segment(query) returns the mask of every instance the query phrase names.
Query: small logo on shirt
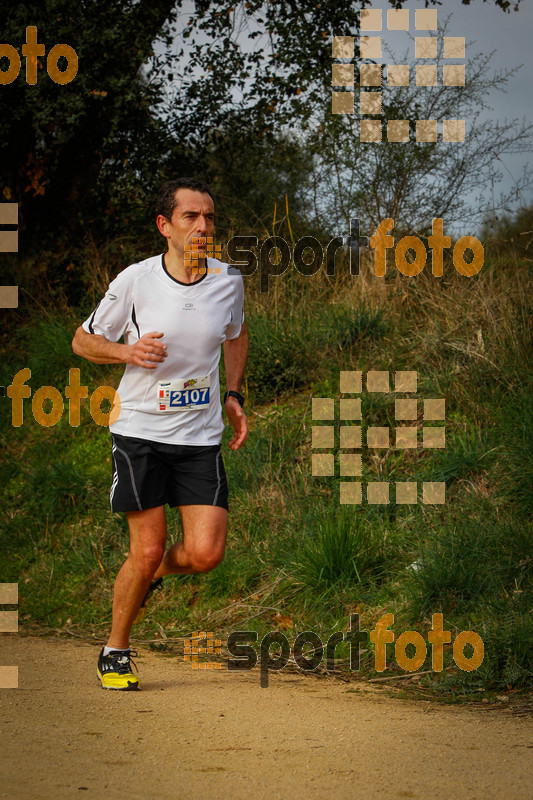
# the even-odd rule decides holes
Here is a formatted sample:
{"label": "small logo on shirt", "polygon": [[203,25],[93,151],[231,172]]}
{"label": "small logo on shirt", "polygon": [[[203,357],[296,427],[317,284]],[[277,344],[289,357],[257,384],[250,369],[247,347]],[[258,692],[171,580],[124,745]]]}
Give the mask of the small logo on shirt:
{"label": "small logo on shirt", "polygon": [[183,309],[189,311],[196,310],[193,303],[186,303],[183,307]]}
{"label": "small logo on shirt", "polygon": [[107,295],[108,299],[112,300],[116,300],[117,298],[117,296],[113,294],[109,293]]}

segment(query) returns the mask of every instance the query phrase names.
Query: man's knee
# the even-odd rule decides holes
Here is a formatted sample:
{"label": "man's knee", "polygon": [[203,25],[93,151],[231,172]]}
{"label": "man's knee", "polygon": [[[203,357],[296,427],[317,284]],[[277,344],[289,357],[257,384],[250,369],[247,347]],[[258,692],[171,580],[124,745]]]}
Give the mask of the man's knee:
{"label": "man's knee", "polygon": [[205,551],[197,551],[192,557],[193,567],[196,572],[207,572],[217,567],[221,562],[225,551],[218,549],[217,550]]}
{"label": "man's knee", "polygon": [[154,573],[161,562],[164,555],[164,545],[154,544],[139,546],[129,552],[129,558],[134,561],[139,571],[146,577],[151,577]]}

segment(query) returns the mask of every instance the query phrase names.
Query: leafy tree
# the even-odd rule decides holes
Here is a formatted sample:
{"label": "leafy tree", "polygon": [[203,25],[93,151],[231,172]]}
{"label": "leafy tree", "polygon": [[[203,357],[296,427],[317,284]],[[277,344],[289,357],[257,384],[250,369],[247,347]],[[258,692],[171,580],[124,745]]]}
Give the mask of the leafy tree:
{"label": "leafy tree", "polygon": [[222,239],[235,233],[256,235],[262,233],[268,236],[279,232],[280,224],[288,231],[289,225],[294,237],[309,231],[309,216],[305,191],[313,168],[307,149],[298,139],[287,132],[269,133],[254,129],[249,120],[234,114],[226,120],[225,124],[213,129],[206,135],[203,147],[202,165],[217,199],[217,230]]}
{"label": "leafy tree", "polygon": [[[349,0],[322,0],[318,2],[302,2],[298,0],[241,0],[231,3],[226,0],[194,0],[188,19],[179,18],[171,51],[161,52],[156,60],[170,82],[171,107],[180,109],[174,128],[177,135],[200,145],[209,126],[222,124],[227,115],[239,110],[260,130],[275,130],[284,125],[292,126],[295,120],[304,127],[323,106],[323,97],[331,89],[331,37],[335,35],[356,35],[359,28],[359,11],[373,6],[371,0],[363,0],[356,4]],[[493,0],[502,10],[518,9],[520,1]],[[389,0],[390,8],[401,9],[407,0]],[[426,6],[441,5],[440,0],[426,0]]]}
{"label": "leafy tree", "polygon": [[34,241],[58,243],[57,234],[64,238],[63,246],[87,224],[102,232],[116,225],[117,216],[124,214],[124,200],[134,208],[136,195],[142,194],[141,176],[144,181],[158,171],[165,134],[162,124],[155,119],[152,111],[161,101],[161,86],[158,81],[148,82],[141,67],[151,57],[153,40],[165,32],[165,24],[173,19],[177,3],[173,0],[83,0],[74,6],[69,0],[47,0],[37,3],[0,0],[3,40],[12,44],[21,55],[28,25],[37,26],[38,42],[45,45],[47,53],[55,44],[64,43],[74,48],[79,60],[78,73],[72,82],[60,86],[46,75],[46,57],[38,58],[37,84],[26,84],[24,58],[19,76],[13,83],[0,86],[0,190],[3,200],[17,200],[20,204],[22,248]]}
{"label": "leafy tree", "polygon": [[[203,173],[221,147],[214,146],[213,131],[218,131],[229,144],[231,127],[238,118],[242,145],[272,154],[278,145],[287,148],[288,130],[313,125],[330,90],[331,34],[352,34],[357,31],[359,9],[371,5],[365,0],[356,8],[350,0],[301,3],[294,0],[250,0],[229,5],[221,0],[195,0],[186,25],[180,32],[184,63],[174,51],[176,27],[185,13],[182,0],[81,0],[74,8],[69,0],[44,0],[40,2],[0,0],[3,40],[21,52],[27,25],[37,25],[38,41],[45,44],[47,53],[57,42],[71,45],[79,56],[79,72],[71,84],[57,85],[46,74],[46,57],[39,57],[37,85],[26,85],[24,57],[20,75],[13,83],[0,86],[0,198],[20,202],[21,249],[48,247],[65,255],[88,229],[97,239],[126,230],[132,223],[142,227],[146,201],[160,181],[172,174]],[[262,198],[254,213],[262,219],[265,211]],[[217,176],[223,176],[223,161],[217,156]],[[236,180],[228,175],[225,184],[233,192]],[[402,8],[402,0],[390,0],[391,7]],[[506,0],[496,0],[497,5],[507,9]],[[232,151],[237,152],[237,140],[233,136]],[[0,69],[8,68],[4,57]]]}
{"label": "leafy tree", "polygon": [[[306,142],[315,165],[310,200],[316,210],[318,225],[325,218],[345,227],[356,209],[365,226],[374,227],[380,220],[392,217],[398,230],[424,232],[430,229],[432,217],[443,217],[449,225],[470,218],[469,225],[514,204],[524,188],[531,186],[531,172],[527,169],[507,193],[497,193],[497,186],[502,176],[502,155],[531,150],[532,141],[530,127],[526,121],[498,119],[487,122],[486,117],[490,110],[487,97],[492,90],[504,90],[507,80],[517,69],[491,73],[492,53],[475,55],[466,64],[466,86],[417,87],[412,82],[406,87],[389,87],[385,79],[379,89],[382,96],[382,117],[383,139],[387,138],[387,120],[411,120],[409,142],[363,143],[359,142],[359,120],[357,116],[325,114],[307,135]],[[416,141],[414,120],[439,120],[445,119],[466,119],[466,137],[463,143],[450,142],[422,143]],[[446,21],[439,31],[437,70],[441,70],[443,37],[446,32]],[[410,62],[410,74],[414,75],[414,61],[407,54],[395,60],[403,64]]]}

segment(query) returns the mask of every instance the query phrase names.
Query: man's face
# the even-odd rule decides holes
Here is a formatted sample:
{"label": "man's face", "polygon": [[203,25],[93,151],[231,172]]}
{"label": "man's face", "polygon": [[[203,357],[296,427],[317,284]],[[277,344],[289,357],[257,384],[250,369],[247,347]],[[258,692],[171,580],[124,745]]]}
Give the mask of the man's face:
{"label": "man's face", "polygon": [[[183,257],[186,245],[191,245],[193,237],[212,237],[214,233],[214,204],[209,194],[200,192],[186,188],[181,188],[176,191],[176,205],[169,220],[160,215],[157,220],[158,227],[161,233],[167,238],[169,250],[174,249],[179,256]],[[199,245],[197,250],[206,252],[206,245]]]}

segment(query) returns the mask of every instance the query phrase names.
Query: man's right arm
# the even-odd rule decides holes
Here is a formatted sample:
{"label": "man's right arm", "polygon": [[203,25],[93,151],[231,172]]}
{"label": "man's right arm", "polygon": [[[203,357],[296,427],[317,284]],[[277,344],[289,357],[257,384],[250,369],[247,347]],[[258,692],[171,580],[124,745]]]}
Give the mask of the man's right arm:
{"label": "man's right arm", "polygon": [[74,353],[94,363],[111,364],[125,363],[143,367],[147,369],[155,369],[158,363],[164,361],[167,355],[166,345],[158,341],[164,334],[156,331],[145,334],[132,345],[128,345],[110,341],[100,334],[87,333],[81,325],[76,331],[72,344]]}

